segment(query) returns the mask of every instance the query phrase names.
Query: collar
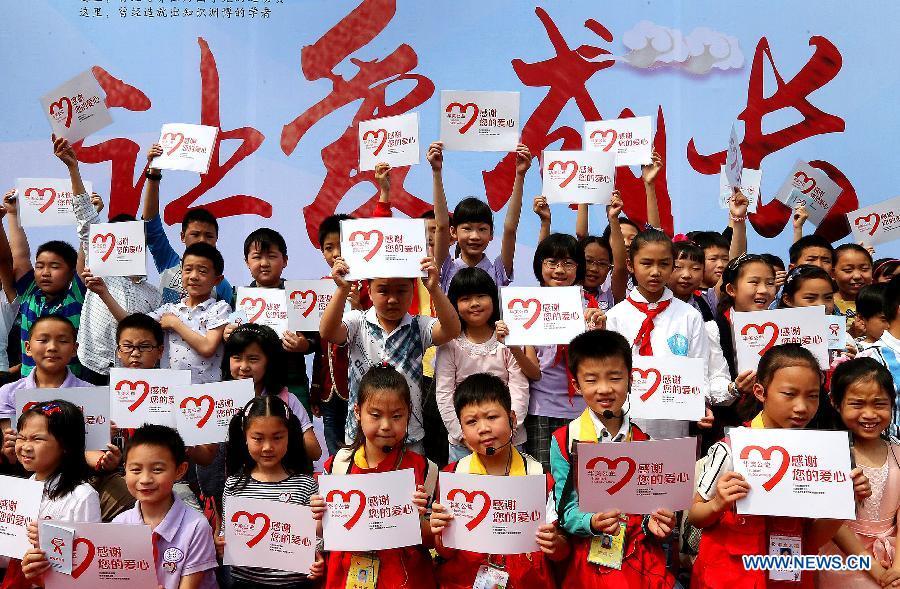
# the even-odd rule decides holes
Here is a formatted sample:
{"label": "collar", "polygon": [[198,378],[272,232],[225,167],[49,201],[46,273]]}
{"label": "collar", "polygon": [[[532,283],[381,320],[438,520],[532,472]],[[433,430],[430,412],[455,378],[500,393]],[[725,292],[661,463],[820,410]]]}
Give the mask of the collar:
{"label": "collar", "polygon": [[192,312],[198,310],[204,310],[216,302],[214,298],[212,296],[200,303],[194,308],[190,308],[187,303],[187,297],[180,300],[176,308],[180,310],[185,310],[188,312]]}
{"label": "collar", "polygon": [[763,413],[761,412],[754,417],[750,423],[750,427],[753,429],[765,429],[765,426],[763,418]]}
{"label": "collar", "polygon": [[393,469],[395,465],[399,466],[398,455],[403,449],[403,445],[400,444],[384,457],[377,467],[370,467],[365,456],[365,446],[363,443],[353,454],[353,462],[356,467],[363,470],[374,470],[378,472],[386,472],[390,469]]}
{"label": "collar", "polygon": [[[515,447],[511,445],[510,447],[512,454],[510,466],[509,476],[523,476],[526,474],[525,461],[521,454],[517,451]],[[469,474],[482,475],[487,475],[486,469],[483,465],[478,454],[473,452],[470,457],[468,468]]]}
{"label": "collar", "polygon": [[613,438],[607,429],[602,423],[600,419],[590,408],[586,408],[585,410],[576,420],[577,429],[575,437],[577,441],[600,443],[630,441],[631,437],[631,425],[629,416],[625,414],[622,419],[622,424],[617,434]]}
{"label": "collar", "polygon": [[[379,321],[374,307],[371,307],[365,312],[364,317],[367,322],[373,325],[382,331],[385,331]],[[407,312],[401,320],[399,324],[390,334],[408,325],[412,322],[412,316]]]}
{"label": "collar", "polygon": [[[629,293],[628,298],[636,302],[651,304],[640,292],[636,287]],[[671,290],[667,287],[665,287],[661,297],[657,302],[658,303],[668,300],[670,300],[673,298],[673,294]]]}
{"label": "collar", "polygon": [[[253,288],[272,288],[285,289],[285,279],[281,278],[277,287],[269,287],[259,286],[256,280],[252,280],[248,287]],[[325,278],[331,278],[330,276]]]}
{"label": "collar", "polygon": [[894,350],[900,350],[900,339],[895,337],[887,330],[885,330],[882,335],[880,339],[876,344],[880,344],[884,346],[888,347]]}
{"label": "collar", "polygon": [[[153,531],[161,537],[167,542],[172,542],[180,528],[186,508],[185,504],[178,496],[173,494],[173,503],[163,519]],[[134,506],[140,518],[141,523],[144,523],[143,516],[140,510],[140,504],[139,502]]]}
{"label": "collar", "polygon": [[[39,388],[36,382],[36,375],[37,369],[36,367],[27,375],[23,389],[34,389]],[[74,374],[67,367],[66,372],[66,376],[63,382],[58,388],[72,388],[76,386]]]}

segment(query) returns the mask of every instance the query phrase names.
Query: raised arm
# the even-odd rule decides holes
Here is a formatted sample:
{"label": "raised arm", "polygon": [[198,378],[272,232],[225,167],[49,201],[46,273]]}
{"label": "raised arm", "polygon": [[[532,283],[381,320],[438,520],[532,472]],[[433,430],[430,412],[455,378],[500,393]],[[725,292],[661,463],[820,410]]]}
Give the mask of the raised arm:
{"label": "raised arm", "polygon": [[12,254],[7,236],[2,224],[2,218],[6,213],[6,209],[0,206],[0,283],[7,302],[11,302],[16,298],[17,294],[15,287],[15,283]]}
{"label": "raised arm", "polygon": [[145,221],[148,221],[159,215],[159,190],[161,178],[161,170],[151,167],[155,158],[163,154],[163,148],[158,144],[153,144],[148,151],[147,155],[148,165],[148,175],[158,177],[154,178],[148,178],[145,185],[144,196],[144,203],[142,216]]}
{"label": "raised arm", "polygon": [[551,231],[551,211],[545,197],[539,195],[534,198],[533,205],[533,210],[538,216],[540,220],[540,228],[538,238],[538,243],[539,243],[549,236]]}
{"label": "raised arm", "polygon": [[346,326],[342,322],[345,305],[351,289],[351,284],[344,278],[349,270],[347,265],[342,257],[335,257],[332,269],[332,276],[337,286],[335,293],[324,311],[320,321],[319,333],[322,338],[329,342],[339,345],[344,344],[347,340],[348,335]]}
{"label": "raised arm", "polygon": [[374,172],[375,178],[379,186],[379,200],[374,209],[373,217],[392,217],[390,198],[390,176],[391,166],[386,163],[377,163]]}
{"label": "raised arm", "polygon": [[614,191],[610,204],[607,208],[607,214],[610,230],[609,242],[612,253],[612,265],[611,287],[614,301],[618,303],[626,298],[628,275],[626,259],[627,253],[619,219],[619,215],[623,207],[623,202],[618,191]]}
{"label": "raised arm", "polygon": [[576,238],[580,240],[589,235],[589,205],[586,203],[579,203],[577,209],[575,234]]}
{"label": "raised arm", "polygon": [[806,207],[802,204],[798,204],[795,208],[792,218],[793,220],[793,242],[795,243],[803,237],[803,227],[809,216]]}
{"label": "raised arm", "polygon": [[433,254],[437,268],[440,269],[449,253],[450,233],[449,213],[442,179],[443,151],[443,142],[434,142],[429,146],[427,158],[432,168],[433,190],[433,199],[436,228]]}
{"label": "raised arm", "polygon": [[4,197],[4,206],[7,213],[8,225],[8,240],[10,247],[13,264],[14,279],[17,281],[33,269],[29,244],[25,232],[18,222],[17,197],[14,189],[7,192]]}
{"label": "raised arm", "polygon": [[433,259],[427,258],[423,262],[422,269],[428,274],[423,280],[424,284],[430,295],[437,320],[432,329],[432,344],[438,347],[460,335],[461,327],[459,316],[455,308],[441,288],[438,270]]}
{"label": "raised arm", "polygon": [[531,165],[532,156],[527,146],[519,143],[516,150],[516,173],[511,196],[508,203],[501,245],[501,258],[508,277],[513,275],[513,265],[516,242],[516,236],[521,214],[524,180],[526,174]]}
{"label": "raised arm", "polygon": [[655,186],[656,179],[659,172],[663,167],[663,161],[660,155],[654,151],[651,160],[651,164],[642,166],[642,179],[644,183],[646,196],[647,219],[647,223],[653,227],[660,228],[661,222]]}

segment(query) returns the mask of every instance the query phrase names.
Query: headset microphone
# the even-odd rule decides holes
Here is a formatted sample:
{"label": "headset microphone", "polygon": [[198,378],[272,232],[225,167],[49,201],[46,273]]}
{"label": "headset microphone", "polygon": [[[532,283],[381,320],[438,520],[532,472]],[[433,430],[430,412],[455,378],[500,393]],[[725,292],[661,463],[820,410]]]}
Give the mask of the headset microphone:
{"label": "headset microphone", "polygon": [[630,403],[628,403],[628,408],[623,407],[622,411],[618,415],[612,411],[607,409],[602,412],[602,417],[606,419],[611,419],[615,418],[620,419],[624,418],[630,407]]}
{"label": "headset microphone", "polygon": [[486,448],[485,453],[489,456],[495,455],[498,451],[511,444],[515,435],[515,427],[511,418],[510,420],[510,427],[512,431],[509,439],[507,442],[496,448],[491,446]]}
{"label": "headset microphone", "polygon": [[395,447],[387,445],[382,447],[382,451],[386,454],[388,454],[392,452],[394,448]]}

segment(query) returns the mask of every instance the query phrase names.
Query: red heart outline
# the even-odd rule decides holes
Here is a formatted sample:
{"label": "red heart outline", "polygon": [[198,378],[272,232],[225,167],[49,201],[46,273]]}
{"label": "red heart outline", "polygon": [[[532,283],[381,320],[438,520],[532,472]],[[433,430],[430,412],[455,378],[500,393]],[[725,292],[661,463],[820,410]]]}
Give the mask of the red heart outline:
{"label": "red heart outline", "polygon": [[171,132],[166,132],[168,133],[164,133],[161,139],[161,143],[166,143],[167,139],[171,139],[172,142],[174,142],[174,146],[166,152],[166,155],[172,155],[176,151],[177,151],[182,144],[185,138],[183,133],[179,132],[175,133]]}
{"label": "red heart outline", "polygon": [[94,544],[89,539],[82,537],[78,537],[74,539],[72,548],[73,556],[73,564],[76,551],[79,544],[83,544],[87,545],[88,549],[87,553],[80,564],[72,569],[72,578],[77,579],[88,569],[95,555],[96,550]]}
{"label": "red heart outline", "polygon": [[801,177],[803,178],[802,185],[805,186],[809,183],[809,188],[802,188],[798,186],[803,194],[807,194],[816,188],[817,184],[815,179],[810,177],[803,171],[799,171],[794,174],[794,184],[797,185]]}
{"label": "red heart outline", "polygon": [[376,156],[379,154],[386,143],[388,135],[386,129],[381,128],[374,130],[369,130],[364,133],[362,138],[364,142],[370,137],[377,139],[378,136],[382,136],[381,141],[377,148],[373,152],[372,156]]}
{"label": "red heart outline", "polygon": [[128,408],[129,412],[133,412],[141,405],[148,395],[150,390],[150,386],[148,382],[143,380],[138,381],[122,380],[117,383],[115,387],[115,391],[122,391],[125,385],[128,385],[128,390],[135,392],[139,386],[143,386],[143,392]]}
{"label": "red heart outline", "polygon": [[207,422],[211,416],[214,410],[215,402],[213,398],[209,395],[203,395],[199,397],[186,397],[181,401],[180,406],[181,409],[186,409],[188,401],[192,401],[199,408],[205,400],[209,402],[209,407],[206,413],[196,424],[197,428],[202,428]]}
{"label": "red heart outline", "polygon": [[650,374],[656,374],[656,379],[653,385],[647,389],[648,390],[639,397],[643,401],[647,401],[656,391],[661,383],[661,374],[659,370],[655,368],[649,368],[645,370],[636,367],[632,367],[632,376],[636,373],[643,379],[647,380]]}
{"label": "red heart outline", "polygon": [[366,502],[366,496],[362,491],[353,489],[347,492],[335,489],[329,492],[326,497],[326,503],[334,502],[336,496],[341,498],[345,504],[352,504],[351,500],[353,496],[358,496],[360,500],[359,505],[357,509],[349,520],[342,525],[348,530],[352,529],[360,519],[364,510]]}
{"label": "red heart outline", "polygon": [[257,519],[262,518],[264,519],[264,524],[261,530],[252,538],[245,543],[249,548],[253,547],[263,539],[269,530],[271,523],[269,516],[264,513],[256,513],[250,514],[249,512],[241,510],[234,513],[231,519],[231,523],[237,523],[242,516],[246,517],[248,522],[251,526],[255,527]]}
{"label": "red heart outline", "polygon": [[297,291],[290,292],[289,298],[291,301],[295,301],[298,294],[304,303],[305,303],[308,296],[312,295],[312,301],[306,310],[302,312],[302,317],[308,317],[315,308],[318,297],[315,291],[310,289],[311,290]]}
{"label": "red heart outline", "polygon": [[105,234],[96,234],[92,239],[92,244],[96,244],[99,240],[105,243],[108,239],[112,241],[111,242],[105,254],[101,256],[101,261],[106,261],[114,250],[116,243],[116,236],[112,233],[107,233]]}
{"label": "red heart outline", "polygon": [[759,351],[759,355],[763,356],[767,351],[773,347],[779,336],[779,328],[774,322],[766,322],[761,325],[753,324],[748,324],[743,327],[741,331],[741,336],[746,336],[750,328],[754,328],[759,335],[763,335],[765,329],[771,327],[773,330],[773,334],[769,342]]}
{"label": "red heart outline", "polygon": [[781,480],[787,471],[791,458],[787,450],[781,446],[774,446],[767,448],[763,448],[757,445],[750,445],[743,448],[740,454],[741,460],[747,460],[751,451],[754,450],[758,451],[764,460],[771,460],[773,452],[778,451],[782,456],[782,462],[779,469],[762,487],[767,491],[771,491]]}
{"label": "red heart outline", "polygon": [[590,140],[594,141],[596,135],[601,135],[601,141],[605,140],[606,134],[612,134],[612,140],[604,147],[602,151],[606,152],[610,151],[617,141],[618,135],[617,131],[614,129],[607,129],[601,130],[600,129],[593,131],[590,135]]}
{"label": "red heart outline", "polygon": [[474,505],[476,497],[480,497],[484,500],[480,512],[467,523],[464,526],[470,531],[474,530],[486,517],[491,507],[491,497],[484,491],[479,490],[467,492],[461,489],[455,488],[448,492],[447,497],[448,502],[453,501],[454,497],[459,494],[463,495],[465,502]]}
{"label": "red heart outline", "polygon": [[265,311],[266,307],[266,302],[264,298],[259,298],[245,297],[239,302],[239,307],[243,308],[247,303],[251,303],[251,307],[255,309],[259,304],[261,307],[249,320],[250,323],[254,323]]}
{"label": "red heart outline", "polygon": [[861,221],[867,222],[873,217],[875,218],[875,222],[869,232],[870,236],[874,234],[880,224],[880,215],[874,212],[864,217],[857,217],[854,222],[854,223],[858,228]]}
{"label": "red heart outline", "polygon": [[350,234],[349,239],[350,243],[354,241],[359,237],[362,237],[364,241],[369,241],[374,234],[377,238],[376,244],[369,253],[364,256],[364,261],[370,261],[381,247],[383,242],[384,236],[380,230],[376,229],[373,229],[369,231],[355,231]]}
{"label": "red heart outline", "polygon": [[53,102],[49,105],[49,114],[54,117],[54,107],[58,107],[61,111],[62,110],[64,102],[67,108],[67,116],[64,125],[67,128],[69,128],[71,123],[73,112],[71,101],[68,97],[64,96],[57,101]]}
{"label": "red heart outline", "polygon": [[44,213],[51,205],[55,200],[57,196],[57,193],[53,187],[41,188],[32,187],[25,190],[24,194],[27,199],[30,193],[37,193],[42,199],[48,190],[50,193],[50,198],[43,205],[38,208],[39,213]]}
{"label": "red heart outline", "polygon": [[564,173],[571,165],[573,168],[572,172],[559,184],[559,188],[565,188],[577,175],[579,168],[579,166],[577,162],[573,160],[563,161],[556,160],[549,163],[548,168],[548,173],[552,172],[556,166],[561,167]]}
{"label": "red heart outline", "polygon": [[471,106],[473,113],[469,120],[457,130],[461,134],[465,134],[474,124],[480,112],[477,104],[471,102],[464,104],[457,102],[453,102],[448,104],[445,110],[446,113],[450,113],[454,107],[458,108],[461,114],[465,114]]}
{"label": "red heart outline", "polygon": [[611,459],[602,456],[598,456],[588,461],[586,465],[587,470],[593,470],[599,462],[603,462],[610,471],[617,471],[618,464],[625,463],[628,467],[626,474],[616,483],[605,490],[609,495],[613,495],[622,489],[631,479],[637,467],[636,461],[628,457],[622,457]]}
{"label": "red heart outline", "polygon": [[524,329],[528,329],[536,322],[540,315],[542,308],[541,302],[535,298],[530,298],[526,300],[520,298],[516,298],[508,302],[508,310],[512,310],[516,303],[519,303],[526,311],[531,305],[531,303],[535,303],[537,306],[531,318],[523,324]]}

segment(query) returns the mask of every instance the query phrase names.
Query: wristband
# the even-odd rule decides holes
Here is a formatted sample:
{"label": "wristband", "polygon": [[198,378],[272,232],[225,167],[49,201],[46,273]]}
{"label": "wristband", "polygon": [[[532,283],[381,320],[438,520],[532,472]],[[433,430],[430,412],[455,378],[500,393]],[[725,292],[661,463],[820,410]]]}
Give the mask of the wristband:
{"label": "wristband", "polygon": [[158,172],[154,174],[148,169],[145,173],[145,178],[158,181],[162,179],[162,173]]}
{"label": "wristband", "polygon": [[730,215],[730,217],[731,221],[736,222],[745,222],[747,218],[747,216],[739,217],[732,215]]}
{"label": "wristband", "polygon": [[102,467],[102,463],[105,456],[105,451],[104,453],[98,460],[95,466],[94,470],[100,473],[104,472],[104,470]]}

